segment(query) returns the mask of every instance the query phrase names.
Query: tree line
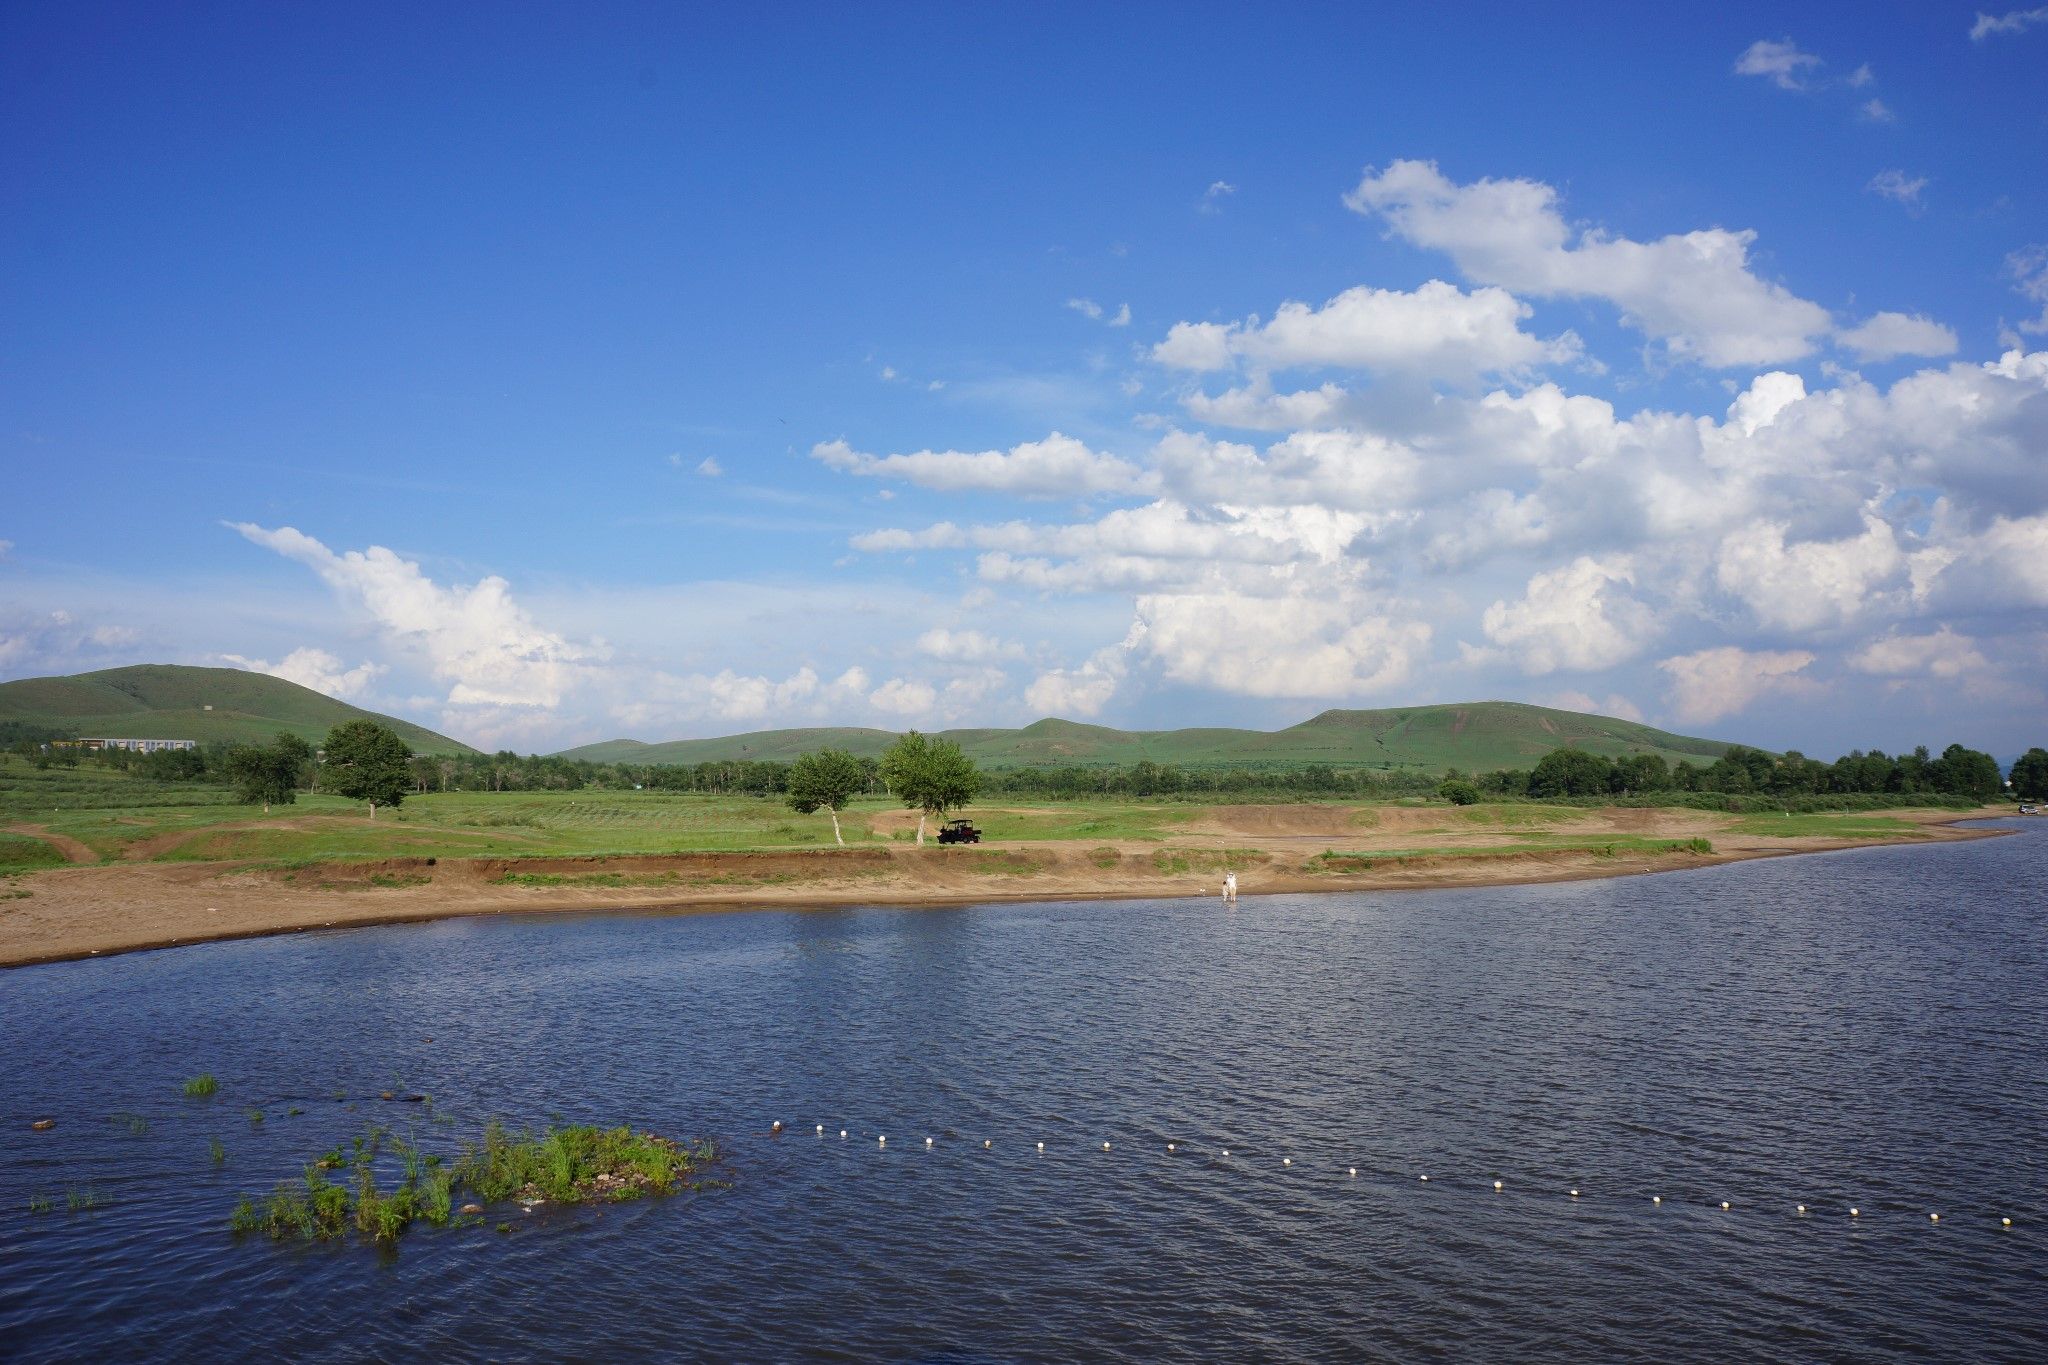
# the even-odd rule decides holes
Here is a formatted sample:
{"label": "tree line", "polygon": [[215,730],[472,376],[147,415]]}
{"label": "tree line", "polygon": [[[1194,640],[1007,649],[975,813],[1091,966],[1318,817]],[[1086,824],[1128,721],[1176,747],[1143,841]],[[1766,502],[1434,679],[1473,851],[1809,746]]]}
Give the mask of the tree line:
{"label": "tree line", "polygon": [[[1942,796],[1985,801],[2003,794],[2005,779],[1995,758],[1953,743],[1937,758],[1924,746],[1899,756],[1857,750],[1830,763],[1806,757],[1796,750],[1779,755],[1735,745],[1709,765],[1696,765],[1684,760],[1672,766],[1653,753],[1610,758],[1573,748],[1553,750],[1528,771],[1502,770],[1469,779],[1482,794],[1534,798],[1645,795],[1668,791],[1787,797],[1845,795]],[[2048,764],[2048,751],[2035,748],[2015,766],[2016,795],[2023,779],[2039,786],[2038,769]]]}
{"label": "tree line", "polygon": [[[1900,755],[1858,750],[1829,763],[1792,751],[1779,755],[1737,745],[1710,763],[1669,762],[1654,753],[1609,757],[1574,748],[1555,749],[1528,769],[1503,769],[1481,774],[1327,765],[1192,768],[1154,762],[978,770],[952,742],[919,736],[926,746],[946,745],[973,773],[974,794],[1051,800],[1099,798],[1238,798],[1375,799],[1471,791],[1471,799],[1631,798],[1686,794],[1787,800],[1836,797],[1993,799],[2006,789],[1994,757],[1953,743],[1936,756],[1924,746]],[[210,782],[231,785],[249,803],[285,804],[300,790],[374,789],[376,804],[395,805],[410,793],[642,790],[782,798],[814,789],[816,753],[792,761],[720,760],[674,765],[611,763],[515,753],[413,756],[396,734],[372,721],[355,721],[335,728],[321,747],[322,762],[304,740],[282,733],[268,746],[217,744],[145,754],[116,750],[86,755],[20,736],[10,748],[40,766],[89,762],[163,782]],[[831,784],[851,797],[898,794],[888,758],[834,753]],[[2023,800],[2048,800],[2048,750],[2036,746],[2011,769],[2012,794]],[[383,736],[366,750],[368,732]]]}

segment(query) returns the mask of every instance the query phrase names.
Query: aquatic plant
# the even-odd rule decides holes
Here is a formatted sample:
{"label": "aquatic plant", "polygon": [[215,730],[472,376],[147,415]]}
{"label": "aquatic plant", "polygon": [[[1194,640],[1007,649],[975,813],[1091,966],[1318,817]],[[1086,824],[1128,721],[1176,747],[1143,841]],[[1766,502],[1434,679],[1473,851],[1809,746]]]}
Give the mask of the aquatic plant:
{"label": "aquatic plant", "polygon": [[146,1134],[149,1126],[148,1121],[144,1116],[130,1113],[115,1114],[110,1118],[110,1122],[124,1126],[131,1135],[140,1136]]}
{"label": "aquatic plant", "polygon": [[265,1117],[263,1111],[259,1109],[251,1109],[246,1112],[246,1116],[249,1122],[253,1125],[257,1125],[263,1123]]}
{"label": "aquatic plant", "polygon": [[[280,1183],[266,1199],[243,1195],[230,1214],[229,1228],[238,1233],[264,1233],[276,1239],[318,1240],[346,1235],[351,1228],[364,1239],[392,1243],[418,1220],[440,1227],[458,1221],[453,1209],[458,1185],[485,1202],[518,1196],[564,1203],[625,1200],[674,1191],[714,1154],[708,1144],[689,1146],[625,1127],[608,1130],[587,1126],[550,1129],[538,1136],[511,1133],[494,1121],[454,1164],[377,1125],[354,1140],[353,1184],[332,1182],[324,1171],[344,1164],[338,1147],[305,1168],[301,1181]],[[377,1156],[388,1150],[384,1173],[393,1183],[380,1183]]]}
{"label": "aquatic plant", "polygon": [[494,1121],[486,1127],[481,1144],[469,1145],[454,1169],[457,1180],[487,1201],[528,1193],[559,1202],[637,1197],[647,1193],[667,1193],[675,1188],[681,1176],[712,1155],[709,1146],[686,1147],[664,1138],[623,1127],[603,1131],[591,1125],[551,1128],[539,1136],[511,1133]]}
{"label": "aquatic plant", "polygon": [[74,1213],[100,1207],[107,1202],[104,1194],[89,1186],[82,1189],[68,1190],[66,1200],[68,1210]]}
{"label": "aquatic plant", "polygon": [[226,1162],[226,1151],[223,1143],[217,1138],[211,1138],[209,1142],[209,1154],[212,1165],[221,1166]]}
{"label": "aquatic plant", "polygon": [[53,1202],[49,1197],[41,1195],[31,1195],[28,1202],[29,1211],[33,1214],[37,1214],[50,1212],[53,1207]]}
{"label": "aquatic plant", "polygon": [[183,1092],[187,1098],[210,1098],[218,1091],[218,1082],[211,1073],[204,1073],[184,1081]]}

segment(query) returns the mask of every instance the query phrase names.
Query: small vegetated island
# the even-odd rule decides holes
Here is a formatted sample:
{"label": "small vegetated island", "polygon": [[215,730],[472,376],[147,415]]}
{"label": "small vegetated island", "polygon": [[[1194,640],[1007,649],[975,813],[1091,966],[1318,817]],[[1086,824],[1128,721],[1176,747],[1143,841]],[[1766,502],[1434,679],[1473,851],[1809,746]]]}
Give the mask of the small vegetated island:
{"label": "small vegetated island", "polygon": [[[652,745],[622,740],[552,755],[489,754],[259,674],[159,666],[0,684],[0,965],[239,935],[456,914],[634,905],[818,904],[1213,893],[1228,872],[1250,893],[1602,876],[1869,843],[1976,836],[1954,822],[2048,797],[2048,749],[2031,748],[2004,773],[1993,756],[1958,745],[1896,754],[1858,750],[1832,761],[1662,732],[1633,722],[1505,702],[1324,713],[1283,731],[1129,731],[1048,719],[1019,730],[790,730]],[[931,826],[966,811],[983,843],[934,847]]]}
{"label": "small vegetated island", "polygon": [[479,1139],[453,1158],[428,1152],[388,1128],[373,1125],[346,1150],[338,1147],[306,1164],[299,1179],[280,1182],[267,1197],[244,1196],[230,1215],[229,1227],[237,1233],[261,1233],[280,1240],[325,1240],[352,1236],[388,1244],[422,1221],[433,1227],[482,1225],[495,1206],[517,1202],[529,1212],[537,1205],[625,1201],[705,1187],[715,1154],[709,1143],[686,1144],[624,1126],[608,1129],[585,1125],[550,1128],[537,1135],[511,1132],[492,1122]]}

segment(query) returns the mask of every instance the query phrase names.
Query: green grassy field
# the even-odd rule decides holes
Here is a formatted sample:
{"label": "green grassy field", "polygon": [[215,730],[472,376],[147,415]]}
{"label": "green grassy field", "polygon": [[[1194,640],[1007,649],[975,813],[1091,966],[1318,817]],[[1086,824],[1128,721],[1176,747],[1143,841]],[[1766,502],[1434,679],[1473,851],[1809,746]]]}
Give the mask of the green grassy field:
{"label": "green grassy field", "polygon": [[19,721],[77,735],[190,739],[202,742],[267,743],[284,730],[317,744],[338,723],[373,718],[395,730],[416,752],[428,754],[470,753],[469,746],[419,726],[358,708],[282,679],[237,669],[155,665],[142,665],[71,676],[24,679],[0,683],[0,720]]}
{"label": "green grassy field", "polygon": [[[821,848],[832,846],[831,823],[821,815],[800,816],[774,798],[617,790],[541,793],[449,793],[415,796],[369,820],[363,805],[315,793],[265,815],[257,807],[235,804],[226,789],[202,784],[168,784],[90,768],[36,770],[17,756],[0,756],[0,825],[30,826],[77,841],[105,861],[249,861],[295,865],[405,857],[549,857]],[[1497,802],[1463,808],[1412,798],[1375,805],[1348,805],[1348,826],[1369,843],[1373,831],[1399,829],[1403,847],[1356,852],[1362,858],[1421,858],[1473,853],[1472,838],[1492,835],[1495,850],[1641,849],[1669,840],[1559,827],[1596,817],[1587,807]],[[1182,843],[1217,812],[1212,805],[1104,799],[968,810],[990,846],[1045,841],[1096,846]],[[1862,812],[1704,816],[1724,823],[1708,832],[1788,838],[1905,839],[1923,837],[1919,826],[1894,817]],[[891,801],[860,800],[840,816],[849,846],[877,847],[909,840],[915,820]],[[0,875],[63,863],[63,853],[48,842],[19,833],[0,835]]]}
{"label": "green grassy field", "polygon": [[[1451,767],[1472,771],[1528,767],[1552,750],[1571,744],[1605,756],[1653,752],[1672,762],[1710,763],[1729,747],[1725,742],[1679,736],[1623,720],[1516,703],[1482,702],[1375,710],[1332,710],[1278,732],[1212,728],[1133,732],[1050,718],[1019,730],[965,729],[940,732],[983,766],[994,768],[1152,762],[1185,766],[1297,766],[1391,767],[1441,771]],[[833,746],[861,756],[878,756],[896,735],[878,729],[813,728],[660,743],[618,740],[568,750],[566,756],[606,762],[679,763],[742,759],[788,761],[806,752]]]}
{"label": "green grassy field", "polygon": [[1867,839],[1924,837],[1924,830],[1908,821],[1864,812],[1751,814],[1738,818],[1731,828],[1738,833],[1784,838],[1799,837],[1822,837]]}

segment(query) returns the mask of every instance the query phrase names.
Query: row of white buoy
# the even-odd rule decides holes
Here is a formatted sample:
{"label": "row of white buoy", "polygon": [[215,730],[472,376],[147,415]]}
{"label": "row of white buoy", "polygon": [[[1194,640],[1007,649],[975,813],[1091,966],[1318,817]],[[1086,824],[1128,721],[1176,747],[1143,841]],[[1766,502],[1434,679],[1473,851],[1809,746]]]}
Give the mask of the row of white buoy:
{"label": "row of white buoy", "polygon": [[[1810,1216],[1811,1211],[1805,1203],[1795,1204],[1795,1215],[1802,1217]],[[1859,1220],[1863,1214],[1860,1206],[1850,1206],[1847,1211],[1850,1218]],[[1495,1178],[1490,1184],[1496,1193],[1505,1192],[1505,1181]],[[2002,1215],[1999,1220],[2000,1228],[2009,1229],[2014,1226],[2012,1217]],[[1931,1223],[1940,1223],[1943,1216],[1939,1211],[1929,1211],[1928,1218]],[[784,1124],[778,1120],[771,1125],[771,1133],[780,1135],[784,1130]],[[1168,1141],[1166,1145],[1167,1154],[1178,1154],[1178,1142]],[[1567,1192],[1571,1199],[1581,1198],[1581,1188],[1571,1186]],[[1662,1195],[1651,1195],[1651,1205],[1660,1207],[1665,1202]],[[877,1148],[887,1148],[887,1135],[877,1134]],[[925,1150],[935,1150],[935,1138],[927,1136],[924,1140]],[[1732,1201],[1720,1200],[1719,1207],[1723,1212],[1732,1211]],[[1359,1173],[1357,1166],[1347,1166],[1347,1177],[1356,1179]],[[818,1138],[826,1135],[824,1124],[816,1124],[814,1130]],[[1046,1142],[1037,1140],[1035,1147],[1039,1154],[1046,1152]],[[1430,1174],[1422,1173],[1417,1177],[1422,1184],[1431,1182]],[[1110,1141],[1102,1141],[1100,1150],[1107,1152],[1113,1149]],[[992,1139],[984,1139],[981,1145],[984,1150],[992,1150]],[[1282,1157],[1283,1168],[1292,1168],[1292,1157]],[[1231,1158],[1229,1148],[1218,1148],[1222,1158]],[[837,1135],[842,1139],[849,1138],[849,1130],[840,1128]]]}

